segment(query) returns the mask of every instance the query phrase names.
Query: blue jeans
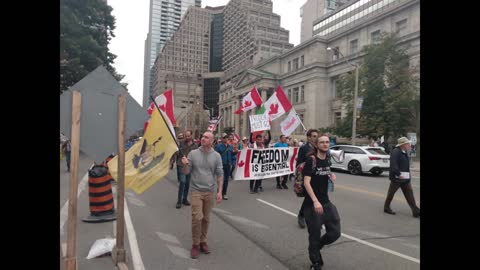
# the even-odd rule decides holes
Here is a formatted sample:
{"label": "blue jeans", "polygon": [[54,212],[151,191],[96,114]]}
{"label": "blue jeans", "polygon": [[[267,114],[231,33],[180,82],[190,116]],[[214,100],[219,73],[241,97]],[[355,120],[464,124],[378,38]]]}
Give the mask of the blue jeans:
{"label": "blue jeans", "polygon": [[189,174],[185,175],[182,171],[182,166],[177,166],[177,178],[179,183],[178,194],[178,203],[180,203],[184,200],[187,200],[189,188],[190,178],[191,175]]}
{"label": "blue jeans", "polygon": [[228,181],[231,174],[231,165],[223,164],[224,177],[224,181],[223,186],[222,195],[226,195],[227,193]]}

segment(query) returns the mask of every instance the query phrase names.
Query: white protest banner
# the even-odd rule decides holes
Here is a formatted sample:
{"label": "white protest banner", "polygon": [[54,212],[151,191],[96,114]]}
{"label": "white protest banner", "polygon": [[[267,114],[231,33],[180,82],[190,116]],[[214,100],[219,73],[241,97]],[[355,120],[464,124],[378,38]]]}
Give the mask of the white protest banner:
{"label": "white protest banner", "polygon": [[288,136],[292,133],[293,133],[296,128],[301,124],[301,120],[298,117],[295,111],[296,110],[291,110],[289,114],[280,124],[281,131],[283,135]]}
{"label": "white protest banner", "polygon": [[242,149],[237,157],[237,162],[234,174],[234,180],[245,180],[262,179],[291,174],[295,172],[296,166],[296,161],[299,147],[286,147],[284,148],[277,148],[255,149],[248,148],[246,149]]}
{"label": "white protest banner", "polygon": [[257,115],[250,115],[250,121],[251,131],[252,133],[257,131],[270,130],[270,125],[269,118],[267,114],[261,114]]}

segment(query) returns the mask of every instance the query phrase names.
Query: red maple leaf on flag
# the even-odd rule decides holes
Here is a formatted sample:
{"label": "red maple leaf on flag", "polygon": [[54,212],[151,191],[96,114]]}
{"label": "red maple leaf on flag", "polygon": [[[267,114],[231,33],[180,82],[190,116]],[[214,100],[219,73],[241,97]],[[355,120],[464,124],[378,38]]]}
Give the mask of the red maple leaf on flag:
{"label": "red maple leaf on flag", "polygon": [[243,160],[242,160],[238,163],[238,167],[243,167],[245,164]]}
{"label": "red maple leaf on flag", "polygon": [[249,100],[245,101],[245,102],[243,106],[244,107],[248,107],[252,105],[252,102]]}
{"label": "red maple leaf on flag", "polygon": [[270,105],[270,109],[268,114],[270,115],[272,114],[276,114],[278,113],[278,109],[279,107],[278,103],[275,103]]}
{"label": "red maple leaf on flag", "polygon": [[158,107],[161,109],[164,113],[165,111],[165,105],[163,104]]}

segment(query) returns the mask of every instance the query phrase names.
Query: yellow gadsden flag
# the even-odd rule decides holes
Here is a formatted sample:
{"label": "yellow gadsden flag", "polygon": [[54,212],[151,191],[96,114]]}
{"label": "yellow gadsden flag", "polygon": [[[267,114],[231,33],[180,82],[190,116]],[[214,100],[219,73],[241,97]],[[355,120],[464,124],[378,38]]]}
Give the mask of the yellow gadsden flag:
{"label": "yellow gadsden flag", "polygon": [[[135,143],[125,154],[125,187],[133,190],[138,194],[142,193],[164,177],[169,171],[169,164],[171,156],[178,150],[177,144],[169,131],[168,127],[156,107],[152,113],[149,125],[143,138]],[[118,179],[118,155],[108,162],[109,171],[114,179]]]}

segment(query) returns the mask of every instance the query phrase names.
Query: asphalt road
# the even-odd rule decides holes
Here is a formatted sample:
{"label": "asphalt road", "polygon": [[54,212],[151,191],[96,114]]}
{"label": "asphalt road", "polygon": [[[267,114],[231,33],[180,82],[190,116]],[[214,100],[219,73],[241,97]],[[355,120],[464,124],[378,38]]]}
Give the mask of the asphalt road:
{"label": "asphalt road", "polygon": [[[176,172],[174,168],[167,177],[139,196],[127,189],[126,196],[128,211],[126,222],[131,222],[131,226],[126,225],[125,244],[127,249],[129,269],[175,269],[198,270],[221,269],[309,269],[307,230],[298,228],[296,218],[302,199],[296,197],[291,187],[294,183],[288,182],[289,190],[275,190],[275,179],[263,180],[264,192],[257,194],[249,194],[248,181],[232,181],[229,185],[229,200],[216,205],[212,213],[208,240],[212,253],[208,255],[201,254],[198,260],[189,259],[189,251],[191,244],[191,212],[189,206],[175,209],[177,190]],[[324,248],[322,252],[325,263],[324,269],[419,269],[420,249],[420,221],[412,216],[400,189],[392,202],[392,209],[398,213],[394,216],[383,214],[383,205],[389,181],[386,175],[378,176],[353,176],[347,173],[337,172],[337,179],[334,192],[330,194],[331,201],[336,205],[341,217],[342,235],[336,242]],[[115,231],[113,222],[90,224],[82,222],[81,218],[88,214],[88,194],[84,189],[79,196],[77,254],[79,262],[79,269],[114,269],[111,257],[105,257],[89,260],[85,259],[94,240],[108,236],[112,236]],[[65,162],[61,160],[61,209],[68,195],[68,175],[65,171]],[[91,164],[87,157],[82,157],[80,164],[79,183]],[[420,179],[416,178],[412,181],[416,200],[419,202]],[[62,242],[66,241],[66,224],[60,238]]]}

